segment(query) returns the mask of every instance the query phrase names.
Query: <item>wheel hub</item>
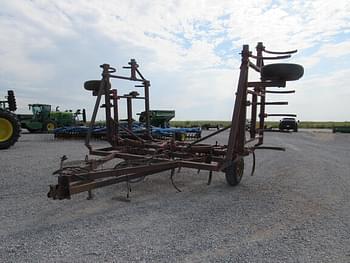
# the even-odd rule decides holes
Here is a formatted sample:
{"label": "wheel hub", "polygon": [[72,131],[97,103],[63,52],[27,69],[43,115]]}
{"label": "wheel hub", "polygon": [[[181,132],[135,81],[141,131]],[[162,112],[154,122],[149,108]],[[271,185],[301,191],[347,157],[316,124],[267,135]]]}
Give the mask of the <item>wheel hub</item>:
{"label": "wheel hub", "polygon": [[55,129],[55,125],[52,123],[48,123],[47,126],[47,130],[49,131],[53,131]]}
{"label": "wheel hub", "polygon": [[0,118],[0,142],[4,142],[10,139],[13,133],[13,127],[11,123],[11,122],[4,118]]}

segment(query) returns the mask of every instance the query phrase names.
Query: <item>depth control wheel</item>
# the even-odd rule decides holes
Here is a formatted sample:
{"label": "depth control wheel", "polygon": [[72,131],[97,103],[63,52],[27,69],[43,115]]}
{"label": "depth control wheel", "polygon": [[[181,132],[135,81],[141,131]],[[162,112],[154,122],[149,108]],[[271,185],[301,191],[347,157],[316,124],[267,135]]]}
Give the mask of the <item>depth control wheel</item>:
{"label": "depth control wheel", "polygon": [[235,162],[224,170],[227,183],[231,186],[235,186],[239,184],[242,178],[244,170],[244,159],[242,158]]}
{"label": "depth control wheel", "polygon": [[297,80],[303,76],[304,72],[304,70],[302,66],[297,64],[285,63],[273,63],[275,64],[270,64],[266,65],[261,68],[261,76],[263,80],[287,81],[292,81]]}

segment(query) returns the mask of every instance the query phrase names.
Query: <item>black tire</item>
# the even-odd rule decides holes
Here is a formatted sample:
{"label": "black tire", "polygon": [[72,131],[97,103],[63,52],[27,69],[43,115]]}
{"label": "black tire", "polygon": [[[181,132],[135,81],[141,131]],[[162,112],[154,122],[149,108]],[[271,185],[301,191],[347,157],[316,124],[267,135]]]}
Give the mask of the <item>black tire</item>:
{"label": "black tire", "polygon": [[86,111],[84,108],[82,111],[82,120],[85,126],[87,120],[86,115]]}
{"label": "black tire", "polygon": [[303,75],[304,74],[304,70],[302,66],[298,64],[282,63],[274,63],[276,64],[271,64],[263,66],[261,70],[261,77],[263,80],[284,81],[291,81],[300,79]]}
{"label": "black tire", "polygon": [[86,81],[84,84],[84,88],[89,91],[96,91],[96,90],[98,91],[101,81],[102,80],[88,80],[90,81]]}
{"label": "black tire", "polygon": [[281,125],[279,125],[279,131],[283,131],[283,126]]}
{"label": "black tire", "polygon": [[[84,88],[89,91],[92,91],[93,92],[93,96],[97,96],[98,94],[100,85],[102,81],[100,80],[89,80],[84,83]],[[103,96],[105,92],[103,90],[102,94]]]}
{"label": "black tire", "polygon": [[0,149],[6,149],[15,144],[20,136],[21,128],[20,129],[20,124],[15,114],[11,113],[12,112],[0,110]]}
{"label": "black tire", "polygon": [[225,175],[227,183],[231,186],[237,186],[240,182],[242,178],[244,170],[244,159],[242,158],[225,169]]}

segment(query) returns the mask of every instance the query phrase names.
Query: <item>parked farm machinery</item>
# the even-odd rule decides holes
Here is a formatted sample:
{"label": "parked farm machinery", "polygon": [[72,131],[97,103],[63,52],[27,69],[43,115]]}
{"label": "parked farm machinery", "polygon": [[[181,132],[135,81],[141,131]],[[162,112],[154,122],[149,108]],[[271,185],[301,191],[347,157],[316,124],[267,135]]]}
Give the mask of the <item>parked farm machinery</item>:
{"label": "parked farm machinery", "polygon": [[[174,118],[175,116],[175,111],[173,110],[150,110],[149,113],[149,120],[151,125],[157,127],[165,128],[169,128],[170,126],[170,120]],[[144,123],[146,122],[146,111],[143,111],[140,113],[136,115],[139,115],[139,122]]]}
{"label": "parked farm machinery", "polygon": [[[52,132],[55,128],[59,127],[70,126],[75,126],[82,123],[86,123],[86,117],[85,110],[77,110],[76,112],[68,111],[60,111],[57,106],[55,111],[51,111],[51,105],[43,104],[29,104],[29,109],[32,109],[32,114],[18,114],[17,116],[20,121],[22,128],[26,129],[30,132]],[[80,115],[82,116],[82,120],[78,120]]]}
{"label": "parked farm machinery", "polygon": [[21,128],[17,116],[13,112],[17,109],[15,97],[13,90],[8,90],[6,100],[0,101],[0,149],[6,149],[15,144],[20,136]]}
{"label": "parked farm machinery", "polygon": [[[253,157],[252,175],[255,168],[255,150],[265,149],[278,150],[285,150],[281,147],[263,146],[264,138],[264,126],[265,118],[269,116],[277,116],[266,112],[266,105],[286,105],[288,102],[266,102],[267,95],[271,93],[289,94],[295,91],[274,90],[273,87],[285,87],[287,81],[292,81],[301,78],[303,74],[303,67],[299,65],[283,63],[265,65],[265,60],[289,58],[297,50],[285,52],[272,52],[265,49],[263,43],[259,42],[256,48],[256,55],[253,54],[248,45],[244,45],[241,54],[241,61],[240,72],[231,125],[221,129],[192,142],[184,142],[171,139],[160,140],[152,137],[151,132],[149,102],[149,93],[150,81],[143,77],[135,60],[129,61],[130,76],[116,75],[116,69],[107,64],[101,65],[102,71],[102,80],[85,81],[85,89],[90,90],[96,97],[96,101],[90,124],[90,128],[94,125],[98,110],[103,98],[109,147],[95,149],[90,145],[91,129],[88,133],[85,142],[90,155],[100,156],[100,158],[92,159],[87,158],[82,161],[66,161],[66,155],[61,158],[60,169],[55,172],[58,176],[58,184],[50,186],[48,197],[55,199],[70,199],[72,195],[87,191],[90,199],[94,189],[126,181],[128,198],[131,183],[139,180],[149,175],[170,170],[170,179],[176,189],[179,190],[174,183],[173,179],[176,169],[183,167],[208,171],[208,185],[211,183],[213,172],[224,172],[228,185],[237,186],[241,181],[244,169],[244,158],[252,153]],[[132,132],[131,122],[132,102],[136,99],[144,100],[145,110],[145,132],[141,135],[137,135]],[[139,96],[137,92],[131,92],[129,96],[119,96],[117,89],[112,88],[111,80],[115,79],[125,80],[140,83],[134,87],[143,89],[144,96]],[[129,134],[130,138],[121,138],[119,132],[121,127],[119,123],[119,100],[129,98],[127,106],[128,118],[128,126],[121,129]],[[228,141],[227,145],[213,144],[205,144],[203,141],[230,128]],[[246,135],[246,125],[247,107],[251,107],[251,125],[248,139]],[[254,81],[248,80],[248,74],[251,68],[260,74],[260,80]],[[113,168],[107,169],[102,168],[102,165],[115,159],[123,160]],[[265,56],[265,54],[272,54],[275,56]],[[258,127],[255,125],[258,118]],[[277,114],[281,116],[287,114]]]}
{"label": "parked farm machinery", "polygon": [[[169,121],[175,116],[175,110],[150,110],[150,114],[151,134],[153,138],[174,138],[177,140],[192,140],[197,139],[201,137],[201,129],[197,127],[198,128],[180,128],[170,127]],[[54,132],[55,138],[85,138],[90,128],[86,126],[72,126],[70,127],[63,127],[55,129]],[[144,110],[143,112],[136,114],[141,116],[139,116],[139,121],[132,120],[131,128],[133,133],[138,136],[142,136],[144,133],[146,128],[145,124],[146,118],[145,119],[146,113]],[[103,125],[98,125],[93,127],[91,131],[91,136],[94,138],[102,139],[106,138],[107,132],[107,128]],[[119,136],[123,138],[127,138],[131,136],[131,135],[121,128],[129,126],[128,120],[119,120]]]}
{"label": "parked farm machinery", "polygon": [[[191,140],[197,139],[201,137],[201,128],[178,128],[170,127],[166,128],[151,126],[151,134],[153,138],[164,139],[169,138],[173,138],[180,141]],[[63,127],[55,129],[54,132],[55,138],[85,138],[88,133],[90,128],[86,126],[73,126],[71,127]],[[97,125],[91,129],[91,137],[98,139],[105,139],[107,135],[107,129],[105,126],[101,126]],[[144,124],[139,122],[133,122],[132,129],[133,134],[139,136],[143,136],[146,128]],[[119,136],[122,138],[134,138],[129,133],[125,132],[125,130],[120,129]],[[126,127],[127,123],[121,121],[118,125]]]}

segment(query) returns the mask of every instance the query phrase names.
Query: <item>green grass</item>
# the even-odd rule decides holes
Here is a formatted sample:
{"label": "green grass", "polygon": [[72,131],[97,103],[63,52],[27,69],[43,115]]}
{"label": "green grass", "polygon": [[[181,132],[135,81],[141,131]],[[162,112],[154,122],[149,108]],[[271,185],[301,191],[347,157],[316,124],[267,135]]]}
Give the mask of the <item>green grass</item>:
{"label": "green grass", "polygon": [[201,121],[170,121],[170,126],[175,127],[198,127],[206,124],[224,126],[222,127],[229,126],[231,122],[229,121],[207,121],[203,120]]}
{"label": "green grass", "polygon": [[[350,127],[350,122],[337,122],[327,121],[323,122],[317,121],[304,121],[299,123],[299,128],[321,129],[331,129],[336,126],[349,127]],[[223,127],[230,125],[230,121],[219,121],[211,120],[205,121],[207,120],[203,120],[201,121],[172,121],[170,122],[171,126],[178,127],[196,127],[201,126],[205,124],[215,125],[219,125]],[[279,122],[277,121],[271,122],[273,121],[269,121],[265,122],[267,127],[278,128]]]}

